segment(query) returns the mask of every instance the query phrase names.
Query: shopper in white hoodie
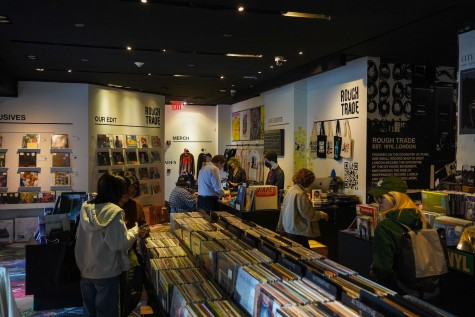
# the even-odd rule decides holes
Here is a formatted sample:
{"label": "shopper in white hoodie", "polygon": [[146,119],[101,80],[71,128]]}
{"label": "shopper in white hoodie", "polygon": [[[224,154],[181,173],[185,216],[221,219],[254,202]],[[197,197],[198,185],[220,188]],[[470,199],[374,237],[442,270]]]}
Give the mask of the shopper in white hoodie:
{"label": "shopper in white hoodie", "polygon": [[83,299],[83,317],[91,316],[100,317],[112,316],[116,317],[120,316],[119,299],[119,277],[122,272],[128,270],[130,266],[128,251],[136,240],[138,235],[138,228],[137,224],[132,228],[127,230],[124,220],[124,212],[117,204],[122,197],[127,194],[125,179],[115,174],[107,172],[99,178],[97,186],[97,195],[93,200],[85,202],[81,208],[80,221],[77,231],[77,237],[75,251],[76,261],[81,273],[80,287]]}

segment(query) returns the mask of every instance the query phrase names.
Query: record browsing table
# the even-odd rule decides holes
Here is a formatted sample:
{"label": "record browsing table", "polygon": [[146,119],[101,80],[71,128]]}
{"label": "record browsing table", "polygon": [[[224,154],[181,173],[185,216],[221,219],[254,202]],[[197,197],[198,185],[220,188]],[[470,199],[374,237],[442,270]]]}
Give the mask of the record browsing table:
{"label": "record browsing table", "polygon": [[280,214],[280,210],[276,209],[269,209],[250,211],[241,211],[236,209],[227,202],[219,201],[219,207],[221,211],[226,211],[240,218],[245,221],[250,221],[255,223],[270,230],[276,231],[276,229]]}

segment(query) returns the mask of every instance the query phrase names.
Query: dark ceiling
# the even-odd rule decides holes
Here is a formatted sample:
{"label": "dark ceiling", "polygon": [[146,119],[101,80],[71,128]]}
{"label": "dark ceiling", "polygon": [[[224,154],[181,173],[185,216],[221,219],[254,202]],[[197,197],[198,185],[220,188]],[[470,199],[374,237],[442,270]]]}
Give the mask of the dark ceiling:
{"label": "dark ceiling", "polygon": [[[250,0],[236,1],[216,0],[172,1],[149,0],[145,5],[139,0],[0,0],[0,14],[12,23],[0,23],[0,92],[2,96],[14,95],[10,80],[88,83],[102,85],[117,85],[131,90],[164,95],[167,101],[176,100],[205,105],[229,104],[244,100],[263,92],[344,64],[348,61],[365,56],[378,56],[387,61],[433,65],[457,66],[457,35],[459,30],[475,18],[475,1],[441,1],[327,0]],[[331,20],[287,17],[279,14],[286,11],[326,14]],[[280,67],[275,64],[275,56],[281,56],[286,60]],[[228,53],[253,55],[262,57],[229,57]],[[244,12],[237,12],[238,3],[245,6]],[[141,67],[136,67],[136,62],[144,63]],[[131,46],[133,50],[127,51],[125,46]],[[27,59],[31,55],[38,59]]]}

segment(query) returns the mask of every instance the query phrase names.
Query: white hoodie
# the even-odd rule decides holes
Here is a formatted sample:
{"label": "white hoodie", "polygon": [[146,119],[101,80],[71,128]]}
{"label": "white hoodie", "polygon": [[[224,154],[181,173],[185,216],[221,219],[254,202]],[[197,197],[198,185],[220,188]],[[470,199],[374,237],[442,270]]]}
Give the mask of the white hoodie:
{"label": "white hoodie", "polygon": [[128,230],[124,221],[124,211],[118,206],[112,203],[96,204],[85,202],[81,209],[80,222],[78,226],[75,250],[76,261],[82,277],[92,279],[108,278],[116,276],[129,269],[130,263],[128,255],[128,251],[136,240],[138,235],[138,225]]}

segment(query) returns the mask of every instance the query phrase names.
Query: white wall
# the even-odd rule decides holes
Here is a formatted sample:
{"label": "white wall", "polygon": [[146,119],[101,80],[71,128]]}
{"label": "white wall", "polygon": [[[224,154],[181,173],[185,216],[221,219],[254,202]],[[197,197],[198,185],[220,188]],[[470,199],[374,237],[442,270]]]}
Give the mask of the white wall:
{"label": "white wall", "polygon": [[[87,167],[88,159],[88,147],[86,126],[88,118],[88,90],[87,85],[77,84],[42,82],[19,82],[17,98],[4,97],[0,98],[0,115],[25,115],[25,120],[10,120],[2,118],[0,122],[0,133],[4,135],[4,148],[8,148],[7,156],[8,178],[8,192],[17,192],[19,183],[18,164],[18,155],[16,149],[21,148],[22,135],[26,133],[39,133],[41,151],[38,155],[37,165],[42,168],[38,178],[41,191],[50,191],[50,187],[54,182],[53,174],[50,172],[51,162],[50,156],[51,134],[69,134],[69,143],[72,153],[71,166],[73,170],[71,177],[73,191],[87,191],[88,171]],[[27,206],[23,205],[3,205],[2,209],[22,208],[27,209],[35,206]]]}
{"label": "white wall", "polygon": [[[471,31],[459,35],[459,70],[457,78],[460,78],[460,71],[475,68],[475,31]],[[457,163],[457,170],[462,170],[462,165],[475,166],[475,134],[458,134],[456,159]],[[459,87],[459,97],[458,101],[459,109],[459,117],[461,112],[460,107],[461,107],[460,96],[460,86]],[[459,127],[460,122],[457,122],[457,126]]]}
{"label": "white wall", "polygon": [[[349,119],[354,148],[352,159],[344,159],[337,161],[331,158],[320,158],[312,159],[312,165],[314,173],[318,177],[325,177],[329,176],[332,169],[335,169],[337,175],[344,180],[344,166],[345,162],[352,163],[358,163],[359,168],[358,177],[359,182],[358,189],[348,190],[345,193],[358,195],[363,200],[366,194],[366,139],[367,135],[366,131],[367,117],[367,97],[366,93],[367,89],[367,58],[362,58],[351,62],[344,66],[312,77],[307,80],[308,101],[307,106],[307,126],[308,136],[310,137],[314,121],[340,119],[341,130],[342,134],[344,133],[343,122],[341,119],[357,117],[357,119]],[[359,108],[359,113],[351,114],[342,113],[341,100],[341,91],[345,89],[350,89],[354,87],[358,87],[359,96],[358,101]],[[332,121],[333,129],[335,135],[336,121]]]}
{"label": "white wall", "polygon": [[[163,141],[165,124],[164,119],[164,97],[159,95],[140,93],[90,85],[89,88],[89,107],[88,128],[89,141],[88,145],[90,150],[88,158],[89,166],[89,191],[95,191],[98,177],[96,160],[97,134],[110,134],[129,135],[160,136]],[[160,169],[161,180],[160,180],[162,192],[157,195],[142,195],[140,199],[143,205],[158,204],[163,204],[164,196],[164,187],[163,150],[162,152],[162,163],[158,165]],[[153,116],[148,116],[150,109],[154,111]],[[153,181],[142,181],[149,184]],[[122,169],[121,165],[115,167]]]}
{"label": "white wall", "polygon": [[[165,119],[166,123],[165,140],[172,142],[168,147],[165,143],[165,200],[168,200],[170,193],[174,187],[180,173],[179,168],[179,158],[186,147],[194,157],[196,166],[197,160],[202,148],[212,155],[220,154],[224,153],[224,149],[218,153],[217,138],[218,138],[217,127],[221,124],[217,122],[217,107],[213,106],[183,106],[182,110],[172,110],[170,105],[165,105]],[[225,140],[223,143],[230,142]],[[228,136],[230,141],[230,133]],[[182,140],[178,140],[181,136]]]}

